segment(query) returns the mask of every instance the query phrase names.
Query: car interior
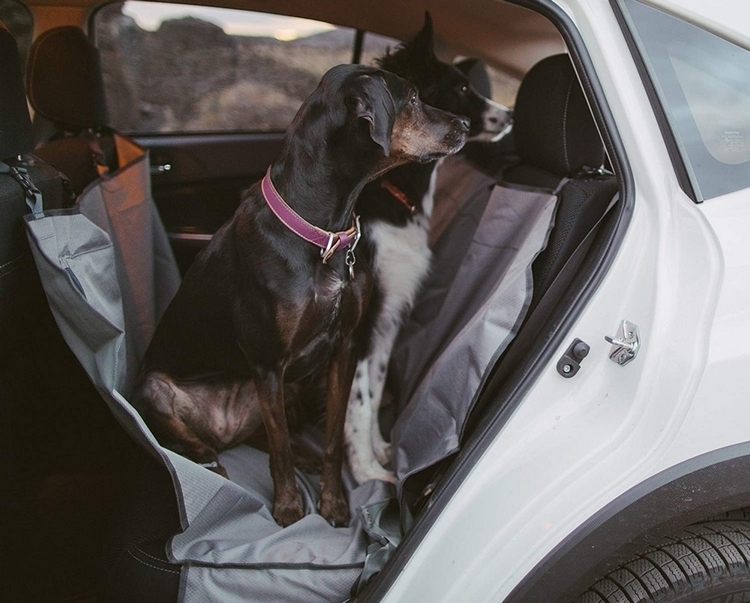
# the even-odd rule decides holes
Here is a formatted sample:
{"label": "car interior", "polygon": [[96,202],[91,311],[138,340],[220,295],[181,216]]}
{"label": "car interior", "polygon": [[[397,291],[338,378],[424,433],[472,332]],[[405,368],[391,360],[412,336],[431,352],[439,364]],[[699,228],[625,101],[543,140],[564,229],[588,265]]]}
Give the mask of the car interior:
{"label": "car interior", "polygon": [[[186,531],[185,503],[173,472],[124,427],[67,343],[45,293],[24,227],[40,194],[46,211],[70,212],[80,194],[129,167],[118,155],[118,135],[149,151],[151,192],[182,275],[219,226],[235,211],[242,188],[259,179],[277,152],[284,132],[131,133],[118,131],[112,124],[100,57],[109,50],[84,26],[95,2],[29,2],[37,23],[25,68],[13,32],[0,28],[0,168],[0,417],[3,487],[0,493],[8,533],[7,564],[13,576],[7,600],[36,602],[201,600],[199,581],[226,570],[226,581],[255,580],[262,558],[245,568],[226,562],[179,562],[168,552],[191,547],[174,537]],[[485,65],[519,78],[512,132],[499,141],[469,142],[460,154],[445,161],[439,170],[432,244],[433,266],[394,350],[387,389],[394,402],[381,409],[383,432],[408,444],[434,392],[419,386],[426,377],[481,347],[488,359],[474,388],[457,403],[453,420],[459,445],[406,470],[397,490],[387,491],[402,540],[373,570],[365,556],[366,542],[354,554],[359,560],[344,574],[328,579],[340,599],[375,600],[441,507],[467,467],[515,403],[600,276],[623,222],[624,179],[606,127],[604,100],[595,96],[595,75],[564,20],[532,4],[476,2],[461,10],[443,1],[408,7],[403,18],[392,18],[404,8],[395,1],[374,12],[363,2],[312,6],[296,1],[273,5],[253,1],[251,8],[316,19],[407,41],[420,27],[424,8],[430,9],[442,58],[477,58],[462,64],[476,89],[492,93]],[[480,343],[471,334],[486,322],[485,308],[504,306],[503,277],[481,267],[470,277],[464,267],[475,246],[504,246],[486,222],[498,185],[501,190],[552,197],[548,221],[539,223],[543,246],[532,251],[523,299],[508,331]],[[300,573],[262,585],[267,600],[303,599],[306,575]],[[247,452],[248,472],[267,473],[266,458]],[[221,549],[220,537],[208,526],[201,538]],[[325,525],[321,539],[337,530]],[[383,495],[374,489],[368,504]]]}

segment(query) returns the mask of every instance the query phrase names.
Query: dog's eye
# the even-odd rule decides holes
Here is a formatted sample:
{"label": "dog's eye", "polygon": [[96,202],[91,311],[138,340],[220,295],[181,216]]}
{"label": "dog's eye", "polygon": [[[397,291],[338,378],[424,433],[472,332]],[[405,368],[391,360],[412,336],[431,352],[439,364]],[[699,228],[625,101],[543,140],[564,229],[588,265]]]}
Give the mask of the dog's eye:
{"label": "dog's eye", "polygon": [[464,94],[468,92],[468,86],[464,84],[464,85],[461,86],[460,91],[463,95]]}

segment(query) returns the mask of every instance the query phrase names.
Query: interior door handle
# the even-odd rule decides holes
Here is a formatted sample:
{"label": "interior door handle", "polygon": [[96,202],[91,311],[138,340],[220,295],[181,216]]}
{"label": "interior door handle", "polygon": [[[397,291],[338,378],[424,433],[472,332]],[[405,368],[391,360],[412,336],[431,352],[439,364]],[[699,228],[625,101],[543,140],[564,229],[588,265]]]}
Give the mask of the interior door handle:
{"label": "interior door handle", "polygon": [[150,164],[150,171],[152,175],[164,174],[170,172],[172,169],[172,164],[167,162],[161,163]]}

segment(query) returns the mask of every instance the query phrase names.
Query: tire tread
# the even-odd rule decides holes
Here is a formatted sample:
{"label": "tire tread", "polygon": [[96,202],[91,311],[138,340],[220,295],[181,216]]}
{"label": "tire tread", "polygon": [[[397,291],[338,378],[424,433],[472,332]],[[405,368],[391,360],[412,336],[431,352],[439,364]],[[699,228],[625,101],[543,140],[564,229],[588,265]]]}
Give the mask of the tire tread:
{"label": "tire tread", "polygon": [[741,510],[688,526],[651,547],[599,580],[577,599],[577,603],[656,603],[678,601],[684,597],[730,579],[747,576],[747,584],[750,589],[750,511]]}

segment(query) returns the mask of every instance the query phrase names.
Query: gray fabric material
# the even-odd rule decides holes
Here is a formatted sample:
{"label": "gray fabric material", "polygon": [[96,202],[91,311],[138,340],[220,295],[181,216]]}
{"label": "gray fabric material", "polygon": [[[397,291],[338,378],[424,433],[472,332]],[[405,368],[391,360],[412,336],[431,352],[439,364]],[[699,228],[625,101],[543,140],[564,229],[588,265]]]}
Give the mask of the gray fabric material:
{"label": "gray fabric material", "polygon": [[[148,158],[120,141],[122,156],[133,155],[124,167],[86,189],[76,209],[27,217],[27,232],[51,308],[65,338],[123,426],[171,471],[184,530],[171,539],[166,549],[170,560],[184,565],[182,601],[333,601],[346,599],[365,566],[369,574],[379,568],[398,543],[400,534],[395,507],[385,503],[396,495],[393,485],[375,480],[358,486],[347,472],[345,482],[352,520],[347,528],[333,528],[317,514],[318,478],[297,471],[297,480],[308,515],[283,530],[272,520],[272,487],[267,454],[242,445],[219,455],[230,481],[160,446],[126,398],[154,325],[174,291],[176,267],[148,192]],[[455,446],[460,425],[491,357],[505,342],[530,293],[530,262],[543,244],[551,220],[554,197],[540,193],[525,193],[496,188],[460,269],[460,277],[449,290],[425,340],[417,339],[415,345],[433,345],[435,362],[394,429],[397,469],[402,477]],[[306,443],[320,450],[322,434],[313,430],[302,434]],[[426,363],[413,367],[418,372],[426,370]]]}
{"label": "gray fabric material", "polygon": [[[345,598],[361,573],[370,539],[360,522],[359,507],[394,498],[393,485],[374,481],[358,487],[350,475],[344,476],[352,520],[347,528],[333,528],[318,513],[318,478],[297,472],[297,479],[308,516],[284,530],[275,523],[271,514],[273,489],[266,454],[243,445],[220,454],[232,482],[161,446],[126,398],[158,318],[176,290],[176,269],[166,237],[149,194],[148,161],[146,153],[121,139],[124,168],[92,184],[81,196],[77,208],[27,217],[27,233],[52,311],[65,339],[124,428],[168,468],[173,478],[184,531],[174,536],[167,547],[168,558],[189,568],[183,580],[183,601],[331,601]],[[304,433],[306,443],[320,449],[321,433]]]}
{"label": "gray fabric material", "polygon": [[63,336],[92,380],[104,390],[119,389],[125,385],[126,359],[125,329],[120,289],[110,276],[115,270],[114,250],[108,234],[99,228],[77,210],[48,211],[39,217],[27,216],[27,230],[37,266],[51,309]]}
{"label": "gray fabric material", "polygon": [[497,180],[479,169],[469,160],[459,154],[445,158],[438,169],[434,197],[434,207],[430,221],[429,244],[433,251],[438,252],[447,247],[439,241],[446,229],[455,230],[457,221],[468,220],[474,222],[474,227],[467,232],[473,233],[481,213],[474,218],[471,206],[476,204],[476,199],[483,199],[485,204]]}
{"label": "gray fabric material", "polygon": [[[116,143],[123,167],[109,177],[98,180],[84,191],[74,209],[47,212],[38,219],[27,219],[27,229],[35,252],[44,255],[39,269],[49,298],[55,289],[50,305],[65,338],[92,379],[107,390],[114,389],[126,395],[130,392],[140,363],[159,319],[179,286],[179,273],[165,232],[151,197],[148,159],[145,151],[127,139],[116,135]],[[76,345],[71,345],[69,338],[76,340]]]}
{"label": "gray fabric material", "polygon": [[336,603],[348,600],[351,587],[356,580],[362,569],[361,565],[351,568],[328,569],[325,573],[325,584],[321,583],[322,575],[320,569],[283,569],[279,568],[245,569],[233,567],[215,568],[193,565],[187,569],[184,592],[189,593],[204,592],[201,597],[186,595],[183,600],[187,602],[250,603]]}
{"label": "gray fabric material", "polygon": [[409,400],[393,427],[394,465],[400,484],[408,476],[435,463],[458,449],[460,433],[486,370],[505,348],[516,332],[533,294],[531,263],[545,244],[553,222],[557,196],[548,192],[495,186],[467,252],[438,312],[429,323],[406,339],[401,339],[395,349],[391,364],[401,368],[402,392],[406,392]]}
{"label": "gray fabric material", "polygon": [[[139,366],[159,319],[179,287],[180,277],[167,236],[151,197],[150,172],[145,152],[125,138],[115,135],[115,141],[121,163],[130,163],[111,177],[100,179],[81,194],[77,201],[80,212],[101,229],[109,234],[113,244],[117,277],[122,299],[127,353],[127,371],[124,384],[120,390],[125,396],[129,394]],[[134,161],[127,162],[133,156]]]}
{"label": "gray fabric material", "polygon": [[[374,480],[357,487],[352,477],[345,471],[345,484],[352,520],[347,528],[333,528],[316,511],[319,498],[318,477],[296,470],[296,476],[306,514],[300,521],[282,530],[271,516],[273,487],[268,468],[268,454],[246,446],[238,446],[219,455],[232,481],[222,480],[222,488],[213,494],[184,532],[175,536],[170,543],[170,556],[174,561],[190,561],[184,602],[221,601],[332,601],[345,599],[362,571],[367,550],[372,541],[363,528],[358,511],[361,506],[394,498],[394,486]],[[318,443],[322,442],[322,434],[316,434]]]}

